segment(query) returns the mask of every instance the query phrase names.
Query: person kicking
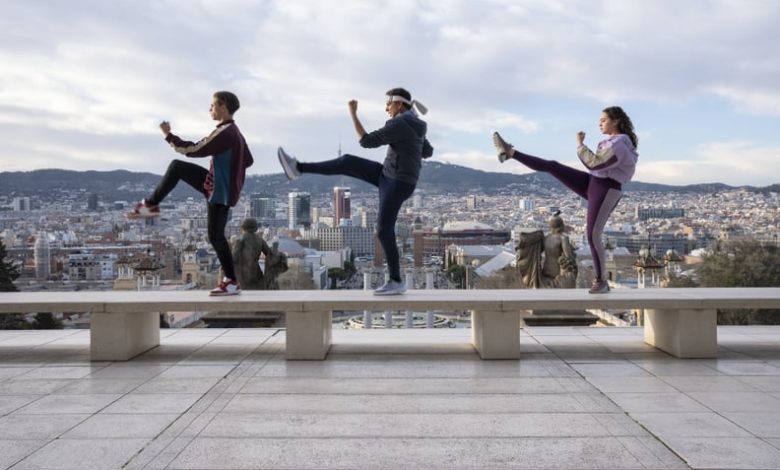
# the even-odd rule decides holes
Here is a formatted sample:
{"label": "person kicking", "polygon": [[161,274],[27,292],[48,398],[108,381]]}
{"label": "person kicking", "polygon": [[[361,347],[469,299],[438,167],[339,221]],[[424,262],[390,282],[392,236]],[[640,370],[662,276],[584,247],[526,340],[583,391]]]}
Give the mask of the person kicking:
{"label": "person kicking", "polygon": [[213,296],[238,295],[241,290],[235,274],[233,261],[229,244],[225,234],[225,228],[228,221],[230,209],[237,204],[245,179],[246,169],[253,164],[253,158],[244,138],[232,117],[241,105],[236,95],[228,91],[219,91],[214,93],[209,111],[212,119],[218,122],[216,128],[207,136],[197,142],[186,141],[171,132],[170,122],[163,121],[159,126],[167,141],[175,151],[191,159],[212,156],[208,170],[196,164],[174,159],[169,165],[159,184],[150,196],[141,200],[127,216],[132,219],[154,217],[161,215],[159,205],[176,186],[179,181],[183,181],[202,193],[207,201],[208,238],[218,257],[224,274],[222,281],[209,294]]}

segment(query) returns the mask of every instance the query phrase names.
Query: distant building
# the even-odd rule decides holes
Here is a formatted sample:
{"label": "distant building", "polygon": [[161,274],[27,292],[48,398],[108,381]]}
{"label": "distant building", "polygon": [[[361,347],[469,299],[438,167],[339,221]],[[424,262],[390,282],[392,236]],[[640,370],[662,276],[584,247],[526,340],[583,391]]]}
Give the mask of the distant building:
{"label": "distant building", "polygon": [[261,224],[264,220],[275,219],[276,215],[276,198],[267,194],[260,194],[256,193],[251,195],[250,200],[250,208],[249,215],[257,220]]}
{"label": "distant building", "polygon": [[87,198],[87,211],[89,211],[93,212],[98,210],[98,195],[95,193],[88,193]]}
{"label": "distant building", "polygon": [[518,205],[519,209],[527,212],[529,211],[533,211],[535,207],[535,203],[532,199],[524,198],[519,200],[519,204]]}
{"label": "distant building", "polygon": [[31,211],[30,197],[15,197],[13,200],[13,210],[17,212],[26,211]]}
{"label": "distant building", "polygon": [[42,232],[38,234],[34,247],[34,255],[36,278],[44,280],[48,279],[51,274],[51,263],[50,246],[45,233]]}
{"label": "distant building", "polygon": [[467,209],[473,210],[477,208],[477,196],[472,194],[466,197],[466,201]]}
{"label": "distant building", "polygon": [[293,229],[302,226],[308,229],[311,225],[311,195],[307,192],[290,192],[288,196],[288,228]]}
{"label": "distant building", "polygon": [[338,251],[349,247],[356,256],[364,256],[374,254],[375,246],[375,239],[373,229],[368,229],[363,227],[351,226],[341,226],[333,228],[320,228],[307,231],[305,234],[307,238],[319,240],[319,249],[322,251]]}
{"label": "distant building", "polygon": [[635,214],[638,220],[643,221],[651,219],[661,219],[680,218],[685,217],[685,210],[681,208],[657,207],[642,208],[637,206],[635,210]]}
{"label": "distant building", "polygon": [[334,219],[335,225],[342,225],[342,220],[347,219],[347,220],[351,219],[351,210],[350,206],[351,202],[351,192],[349,187],[333,187],[334,201]]}
{"label": "distant building", "polygon": [[376,224],[377,212],[371,209],[361,208],[360,212],[361,220],[360,225],[365,228],[373,230]]}
{"label": "distant building", "polygon": [[440,228],[416,231],[413,234],[413,241],[414,262],[417,267],[423,266],[424,259],[433,256],[444,257],[447,246],[452,245],[466,246],[471,245],[502,245],[511,239],[510,230],[498,230],[486,224],[475,222],[450,222]]}

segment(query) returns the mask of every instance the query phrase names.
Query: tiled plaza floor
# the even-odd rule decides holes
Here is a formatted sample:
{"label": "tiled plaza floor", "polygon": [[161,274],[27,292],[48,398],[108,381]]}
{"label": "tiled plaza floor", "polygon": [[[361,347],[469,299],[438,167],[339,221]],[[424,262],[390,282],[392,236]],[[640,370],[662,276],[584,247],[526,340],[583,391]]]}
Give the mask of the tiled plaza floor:
{"label": "tiled plaza floor", "polygon": [[27,469],[432,469],[577,468],[650,469],[681,468],[780,468],[780,327],[719,327],[719,357],[715,360],[677,360],[644,344],[638,328],[531,328],[520,331],[523,356],[519,361],[480,361],[469,345],[470,329],[334,331],[334,346],[326,362],[286,362],[283,355],[284,330],[162,330],[162,345],[127,363],[90,363],[88,330],[0,332],[0,468]]}

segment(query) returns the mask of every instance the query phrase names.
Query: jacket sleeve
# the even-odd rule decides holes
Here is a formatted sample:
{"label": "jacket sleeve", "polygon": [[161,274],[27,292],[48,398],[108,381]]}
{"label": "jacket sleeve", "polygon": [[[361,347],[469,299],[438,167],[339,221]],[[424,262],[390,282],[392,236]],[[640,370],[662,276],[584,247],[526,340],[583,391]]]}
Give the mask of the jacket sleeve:
{"label": "jacket sleeve", "polygon": [[365,148],[376,148],[385,145],[391,144],[401,140],[402,134],[402,130],[398,119],[391,119],[386,122],[384,127],[366,134],[361,137],[359,141],[360,145]]}
{"label": "jacket sleeve", "polygon": [[425,159],[430,158],[433,154],[434,149],[431,145],[430,142],[426,139],[424,139],[422,151],[422,158]]}
{"label": "jacket sleeve", "polygon": [[624,138],[620,138],[613,141],[608,141],[599,146],[594,154],[586,145],[579,146],[577,150],[577,155],[584,165],[591,170],[600,170],[609,168],[618,164],[626,159],[631,152]]}
{"label": "jacket sleeve", "polygon": [[232,145],[232,132],[228,131],[231,125],[226,125],[216,129],[208,136],[197,142],[186,141],[171,133],[166,138],[166,140],[176,152],[189,157],[197,158],[210,156],[219,154],[229,149]]}

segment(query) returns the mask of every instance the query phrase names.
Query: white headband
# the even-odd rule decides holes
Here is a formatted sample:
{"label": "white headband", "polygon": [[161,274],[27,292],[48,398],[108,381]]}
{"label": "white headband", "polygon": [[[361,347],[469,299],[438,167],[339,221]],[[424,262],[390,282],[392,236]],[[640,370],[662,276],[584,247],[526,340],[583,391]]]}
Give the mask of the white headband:
{"label": "white headband", "polygon": [[401,102],[411,106],[415,107],[419,113],[424,115],[428,112],[428,108],[418,101],[416,100],[411,100],[411,101],[407,99],[402,96],[396,95],[386,95],[387,101],[390,102]]}

